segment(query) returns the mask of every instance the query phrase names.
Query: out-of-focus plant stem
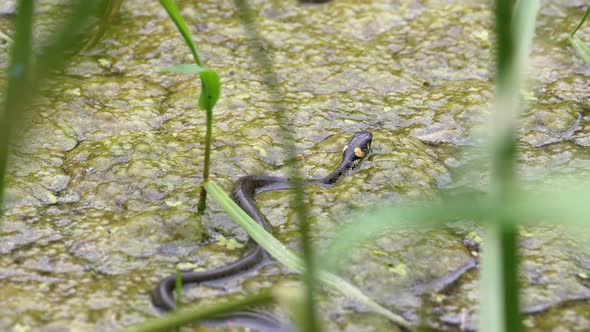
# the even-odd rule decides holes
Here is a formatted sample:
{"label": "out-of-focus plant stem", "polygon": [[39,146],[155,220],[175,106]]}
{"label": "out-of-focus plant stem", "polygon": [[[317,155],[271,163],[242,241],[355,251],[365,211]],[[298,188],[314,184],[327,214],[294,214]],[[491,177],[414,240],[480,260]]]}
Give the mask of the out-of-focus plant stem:
{"label": "out-of-focus plant stem", "polygon": [[30,54],[32,45],[32,17],[34,10],[34,1],[30,0],[23,0],[18,3],[15,25],[15,29],[14,42],[12,46],[10,62],[8,69],[8,79],[3,109],[0,113],[0,216],[3,209],[4,179],[6,173],[9,144],[15,125],[19,122],[19,118],[27,107],[26,91],[29,83],[31,71],[31,58]]}
{"label": "out-of-focus plant stem", "polygon": [[79,50],[87,30],[88,21],[96,8],[104,5],[104,0],[93,2],[91,6],[86,0],[74,0],[65,6],[72,8],[70,15],[61,23],[61,27],[44,41],[44,46],[36,56],[31,52],[32,46],[32,27],[34,7],[34,0],[22,0],[18,2],[15,26],[14,42],[12,46],[10,64],[8,70],[8,80],[4,100],[3,108],[0,112],[0,213],[2,212],[4,187],[9,146],[13,133],[20,129],[23,116],[30,108],[40,85],[49,77],[52,72],[61,70],[65,65],[67,60]]}
{"label": "out-of-focus plant stem", "polygon": [[263,77],[267,89],[274,100],[270,114],[274,115],[279,126],[285,129],[281,131],[284,146],[289,160],[293,162],[288,169],[289,178],[296,184],[292,198],[291,203],[298,221],[301,247],[303,254],[305,269],[303,276],[305,288],[303,318],[296,320],[305,323],[299,328],[303,331],[310,332],[320,331],[321,327],[317,318],[314,296],[316,279],[316,272],[315,259],[310,236],[309,213],[305,201],[303,186],[296,185],[304,181],[296,157],[295,139],[291,131],[291,126],[286,115],[287,110],[281,102],[284,98],[278,86],[279,80],[274,70],[272,51],[262,49],[263,39],[258,32],[254,14],[249,5],[247,0],[234,0],[235,5],[238,10],[238,14],[247,36],[257,44],[251,46],[252,57],[258,64],[258,70]]}

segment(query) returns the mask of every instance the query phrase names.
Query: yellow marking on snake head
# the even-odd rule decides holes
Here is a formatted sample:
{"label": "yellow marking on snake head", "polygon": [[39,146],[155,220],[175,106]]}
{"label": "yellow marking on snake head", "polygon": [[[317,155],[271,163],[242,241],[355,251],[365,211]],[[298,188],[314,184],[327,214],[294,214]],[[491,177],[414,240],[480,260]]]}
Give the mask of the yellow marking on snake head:
{"label": "yellow marking on snake head", "polygon": [[357,146],[354,150],[355,155],[360,158],[362,158],[366,155],[365,154],[362,150],[362,149],[358,147]]}

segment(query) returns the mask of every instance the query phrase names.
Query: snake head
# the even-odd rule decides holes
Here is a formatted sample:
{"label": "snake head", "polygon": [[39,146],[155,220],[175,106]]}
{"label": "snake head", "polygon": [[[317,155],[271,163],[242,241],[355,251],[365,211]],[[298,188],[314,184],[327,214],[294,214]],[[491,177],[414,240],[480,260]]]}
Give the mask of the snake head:
{"label": "snake head", "polygon": [[359,163],[370,153],[370,148],[372,141],[372,135],[369,131],[365,131],[357,133],[353,136],[349,142],[345,147],[343,151],[343,161],[348,167],[345,168],[353,169],[356,168]]}

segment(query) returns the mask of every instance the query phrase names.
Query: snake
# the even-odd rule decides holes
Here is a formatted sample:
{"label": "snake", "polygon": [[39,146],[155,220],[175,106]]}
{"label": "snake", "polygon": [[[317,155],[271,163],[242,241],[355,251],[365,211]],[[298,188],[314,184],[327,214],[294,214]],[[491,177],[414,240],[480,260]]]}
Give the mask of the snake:
{"label": "snake", "polygon": [[[324,188],[328,188],[336,184],[338,180],[345,176],[355,169],[365,157],[369,154],[372,141],[372,133],[367,131],[355,133],[344,148],[342,154],[342,159],[338,166],[326,176],[316,179],[307,179],[301,182],[296,182],[283,177],[260,175],[249,175],[241,177],[235,182],[230,196],[234,202],[267,231],[271,232],[265,218],[256,206],[255,201],[256,195],[263,192],[292,189],[302,185],[319,185]],[[269,254],[249,237],[248,249],[240,259],[224,266],[210,270],[196,272],[190,271],[179,273],[183,285],[207,282],[237,276],[260,265],[271,260]],[[229,320],[233,324],[251,328],[260,331],[282,331],[286,330],[284,323],[267,314],[253,311],[231,313],[218,318],[225,322]],[[161,280],[158,286],[152,290],[152,300],[155,306],[165,311],[172,311],[176,309],[174,294],[176,283],[176,274],[172,274]]]}

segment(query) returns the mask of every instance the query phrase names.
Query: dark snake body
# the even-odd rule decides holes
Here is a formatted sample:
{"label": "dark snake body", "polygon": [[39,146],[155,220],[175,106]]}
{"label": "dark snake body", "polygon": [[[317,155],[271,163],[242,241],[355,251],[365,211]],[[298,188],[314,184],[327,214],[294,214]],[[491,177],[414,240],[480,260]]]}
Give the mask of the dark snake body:
{"label": "dark snake body", "polygon": [[[255,204],[255,196],[260,193],[270,191],[291,189],[296,186],[293,182],[281,177],[259,175],[243,176],[235,182],[231,196],[235,203],[260,225],[268,231],[269,229],[264,218]],[[182,272],[181,277],[183,285],[191,283],[200,283],[235,276],[269,259],[267,254],[260,246],[250,239],[249,249],[243,257],[234,262],[219,268],[201,272]],[[324,186],[331,186],[357,166],[364,157],[369,153],[372,136],[371,132],[361,132],[354,135],[344,149],[342,160],[336,169],[323,178],[306,180],[303,185],[318,184]],[[278,331],[285,330],[286,326],[273,317],[263,313],[247,311],[232,313],[219,318],[223,321],[230,321],[236,325],[249,327],[259,331]],[[158,307],[167,311],[172,311],[177,307],[173,295],[176,283],[176,274],[165,277],[152,292],[153,303]]]}

